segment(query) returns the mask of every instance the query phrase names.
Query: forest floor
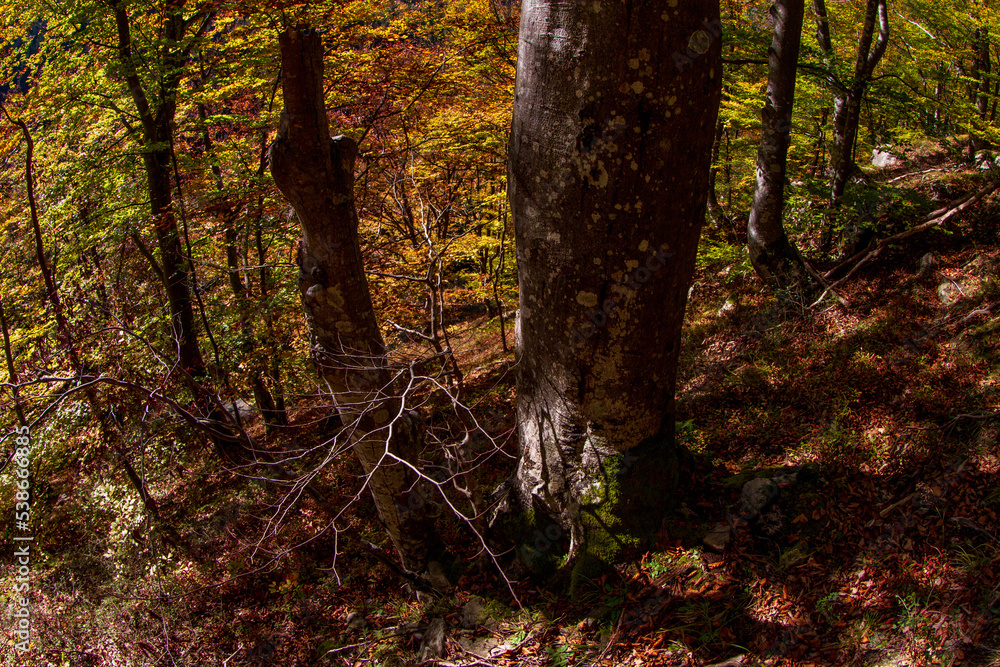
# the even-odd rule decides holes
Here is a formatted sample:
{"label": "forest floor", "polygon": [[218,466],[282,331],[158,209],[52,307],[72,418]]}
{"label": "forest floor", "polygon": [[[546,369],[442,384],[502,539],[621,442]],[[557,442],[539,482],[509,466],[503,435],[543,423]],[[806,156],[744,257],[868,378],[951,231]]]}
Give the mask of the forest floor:
{"label": "forest floor", "polygon": [[[339,554],[325,516],[307,502],[283,519],[270,492],[204,460],[179,462],[178,477],[157,482],[163,516],[183,516],[197,528],[188,532],[211,562],[161,552],[140,533],[125,534],[116,559],[107,558],[115,536],[100,544],[66,522],[33,587],[40,600],[33,612],[46,649],[36,664],[363,665],[910,665],[1000,665],[1000,197],[985,200],[945,226],[902,241],[837,289],[849,308],[829,299],[813,309],[805,298],[763,290],[741,252],[705,252],[689,305],[678,390],[678,438],[688,450],[678,502],[653,549],[573,601],[546,588],[546,582],[524,577],[512,584],[521,607],[495,569],[477,558],[478,547],[463,528],[443,514],[444,539],[457,557],[445,567],[455,593],[417,602],[390,570],[359,551]],[[507,454],[514,453],[512,355],[501,352],[496,323],[480,319],[458,326],[454,333],[476,417]],[[893,186],[921,194],[929,208],[945,182],[953,197],[973,189],[983,176],[971,170],[901,178]],[[323,473],[335,504],[349,502],[357,482],[356,464],[345,456]],[[739,509],[744,485],[757,477],[776,495],[761,517],[752,521]],[[374,543],[385,544],[367,503],[355,503],[346,518]],[[479,473],[485,489],[510,473],[511,459],[498,455]],[[46,521],[58,524],[71,505],[57,491],[74,483],[67,479],[50,481],[56,492]],[[889,212],[876,221],[881,235],[908,223]],[[804,237],[799,242],[821,271],[835,262],[822,262]],[[433,635],[443,644],[444,659],[428,657]],[[725,544],[711,548],[703,538],[714,529]],[[302,425],[320,414],[307,409],[294,417]],[[909,164],[883,181],[927,165]]]}

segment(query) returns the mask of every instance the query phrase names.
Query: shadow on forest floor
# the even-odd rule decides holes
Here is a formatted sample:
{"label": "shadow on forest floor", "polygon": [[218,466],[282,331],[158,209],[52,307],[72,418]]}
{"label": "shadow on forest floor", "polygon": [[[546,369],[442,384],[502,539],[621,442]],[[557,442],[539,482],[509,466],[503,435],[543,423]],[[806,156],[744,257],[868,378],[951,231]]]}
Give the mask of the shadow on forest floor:
{"label": "shadow on forest floor", "polygon": [[[1000,665],[1000,261],[996,205],[985,202],[950,228],[910,239],[848,282],[842,291],[852,307],[812,311],[764,293],[755,278],[733,265],[702,266],[689,311],[678,390],[679,439],[690,451],[678,511],[665,522],[657,547],[636,562],[598,580],[585,598],[574,602],[546,591],[544,582],[525,580],[514,587],[526,609],[513,612],[510,595],[490,565],[452,569],[457,595],[416,605],[390,570],[357,553],[342,553],[330,568],[337,545],[319,513],[307,505],[289,518],[284,534],[259,537],[275,508],[267,492],[194,460],[199,482],[179,492],[165,486],[162,512],[192,521],[213,558],[208,564],[177,569],[142,536],[120,540],[131,570],[115,570],[102,537],[75,533],[54,490],[78,485],[76,478],[53,480],[52,530],[61,549],[36,586],[46,596],[35,611],[38,627],[79,664],[112,664],[109,654],[127,656],[116,664],[153,664],[165,647],[206,663],[303,665],[348,664],[413,665],[429,618],[446,619],[448,663],[491,665],[712,665],[743,655],[738,665]],[[470,328],[467,344],[471,394],[477,394],[476,415],[512,453],[513,381],[509,357],[500,354],[498,332]],[[737,526],[722,553],[702,544],[706,532],[733,519],[745,481],[772,476],[801,465],[796,481],[783,483],[765,523]],[[345,457],[326,472],[334,504],[351,500],[360,468]],[[449,524],[445,538],[460,560],[474,561],[480,548],[459,527]],[[463,606],[473,593],[486,599],[490,622],[462,631]],[[348,520],[376,541],[380,532],[370,506],[358,502]],[[917,278],[919,259],[930,251],[938,257],[936,271]],[[484,472],[483,488],[509,474],[507,462]]]}
{"label": "shadow on forest floor", "polygon": [[[668,564],[699,546],[699,537],[737,505],[742,483],[754,477],[774,475],[779,468],[808,463],[813,478],[781,490],[770,531],[739,529],[723,555],[702,554],[703,567],[677,595],[652,598],[657,617],[634,631],[633,648],[673,645],[671,657],[647,655],[645,664],[677,664],[685,654],[707,663],[746,653],[744,664],[1000,664],[1000,449],[996,438],[1000,427],[1000,262],[993,211],[987,209],[950,236],[935,233],[900,249],[850,282],[844,292],[853,307],[814,314],[772,298],[742,292],[742,304],[719,315],[720,284],[701,282],[688,329],[678,404],[681,433],[703,466],[691,478],[711,481],[689,491],[686,520],[693,525],[686,535],[679,520],[656,558]],[[937,272],[916,278],[919,257],[933,251],[939,256]]]}

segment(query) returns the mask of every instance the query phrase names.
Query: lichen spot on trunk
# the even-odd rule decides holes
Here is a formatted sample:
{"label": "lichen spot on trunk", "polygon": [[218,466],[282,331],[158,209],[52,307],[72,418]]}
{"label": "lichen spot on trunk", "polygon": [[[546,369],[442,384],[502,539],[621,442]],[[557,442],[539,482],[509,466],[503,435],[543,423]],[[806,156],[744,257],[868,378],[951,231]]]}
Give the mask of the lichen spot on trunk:
{"label": "lichen spot on trunk", "polygon": [[336,285],[333,285],[326,288],[326,300],[335,307],[342,310],[345,305],[345,300],[340,287]]}

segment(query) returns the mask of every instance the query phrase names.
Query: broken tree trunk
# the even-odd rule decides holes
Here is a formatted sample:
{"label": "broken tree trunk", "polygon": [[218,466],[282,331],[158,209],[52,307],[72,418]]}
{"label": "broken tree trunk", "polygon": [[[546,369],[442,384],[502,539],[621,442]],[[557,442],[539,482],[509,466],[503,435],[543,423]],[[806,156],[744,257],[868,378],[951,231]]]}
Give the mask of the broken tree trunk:
{"label": "broken tree trunk", "polygon": [[323,51],[319,34],[310,29],[288,29],[280,35],[284,106],[279,132],[270,150],[270,166],[276,184],[295,209],[303,234],[298,250],[299,287],[311,338],[311,356],[333,396],[347,433],[353,433],[353,448],[365,470],[378,512],[407,570],[423,571],[432,530],[422,502],[411,502],[419,476],[414,467],[423,441],[415,417],[408,412],[400,399],[391,395],[392,378],[386,365],[385,346],[377,323],[361,258],[353,186],[357,144],[347,136],[330,137],[323,95]]}

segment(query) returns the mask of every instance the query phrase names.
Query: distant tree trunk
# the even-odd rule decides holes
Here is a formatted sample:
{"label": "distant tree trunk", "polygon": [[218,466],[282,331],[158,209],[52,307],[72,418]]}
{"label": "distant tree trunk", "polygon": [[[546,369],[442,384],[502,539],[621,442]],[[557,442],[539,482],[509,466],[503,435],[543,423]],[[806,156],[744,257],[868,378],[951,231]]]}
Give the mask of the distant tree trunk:
{"label": "distant tree trunk", "polygon": [[772,6],[771,11],[774,21],[774,36],[769,52],[769,71],[767,93],[762,113],[762,135],[756,161],[756,188],[748,223],[747,241],[751,263],[762,280],[773,286],[784,287],[803,283],[807,276],[801,256],[789,239],[783,226],[784,190],[794,102],[795,84],[804,12],[804,0],[778,0]]}
{"label": "distant tree trunk", "polygon": [[[275,328],[275,310],[270,301],[270,292],[271,272],[267,266],[266,251],[259,223],[255,230],[255,242],[259,267],[260,303],[265,310],[263,327],[265,332],[265,340],[273,346],[277,338]],[[274,417],[276,425],[288,425],[288,419],[281,377],[280,357],[276,352],[272,352],[269,362],[263,371],[266,376],[270,386],[269,392],[274,402]],[[258,211],[263,207],[263,196],[259,200]],[[257,215],[258,223],[261,217]]]}
{"label": "distant tree trunk", "polygon": [[[272,349],[269,361],[262,370],[268,384],[268,390],[273,400],[275,423],[279,425],[288,425],[288,419],[281,377],[281,359],[276,347],[279,337],[276,330],[276,310],[271,301],[271,294],[273,274],[268,266],[267,249],[264,240],[262,228],[264,205],[264,194],[260,193],[256,203],[256,212],[252,226],[254,230],[254,244],[257,252],[259,296],[260,307],[264,310],[263,321],[263,339]],[[262,129],[259,133],[259,159],[256,175],[259,182],[268,167],[268,133]],[[273,101],[273,96],[268,108],[269,112]]]}
{"label": "distant tree trunk", "polygon": [[829,107],[824,107],[821,111],[820,117],[817,123],[817,133],[814,145],[813,159],[810,166],[809,173],[814,176],[825,164],[826,142],[826,126],[829,116]]}
{"label": "distant tree trunk", "polygon": [[[216,189],[222,201],[221,208],[225,238],[227,274],[239,311],[239,320],[244,336],[244,353],[253,355],[255,344],[254,326],[251,320],[251,315],[258,306],[252,299],[240,273],[240,262],[237,240],[236,222],[243,208],[242,204],[234,204],[225,193],[222,171],[218,164],[213,164],[211,168],[214,177]],[[251,386],[255,402],[270,432],[274,426],[287,425],[287,415],[283,407],[279,410],[274,399],[263,379],[268,373],[265,361],[258,359],[251,362],[247,377]],[[214,147],[208,127],[208,113],[204,104],[198,104],[198,111],[202,126],[202,139],[206,152],[210,154],[214,152]],[[262,297],[266,292],[266,286],[261,284]]]}
{"label": "distant tree trunk", "polygon": [[997,81],[994,87],[992,95],[993,99],[993,102],[990,109],[989,118],[989,123],[994,123],[997,117],[998,103],[1000,100],[1000,81]]}
{"label": "distant tree trunk", "polygon": [[813,7],[816,23],[816,37],[819,48],[824,54],[824,58],[829,66],[829,59],[832,55],[833,49],[831,33],[828,14],[826,9],[825,0],[813,0]]}
{"label": "distant tree trunk", "polygon": [[[867,0],[866,16],[859,41],[854,77],[847,90],[837,95],[834,103],[833,134],[830,150],[832,178],[831,191],[831,205],[837,206],[842,198],[848,181],[856,168],[853,153],[857,137],[864,94],[876,67],[884,54],[888,43],[889,27],[886,0]],[[878,38],[873,47],[876,24],[879,29]]]}
{"label": "distant tree trunk", "polygon": [[742,245],[744,241],[737,232],[735,223],[719,202],[716,187],[718,169],[717,165],[721,150],[722,140],[727,131],[721,118],[716,122],[716,129],[711,158],[712,164],[709,177],[708,212],[714,227],[722,233],[723,237],[728,239],[731,243]]}
{"label": "distant tree trunk", "polygon": [[7,320],[2,298],[0,296],[0,330],[2,334],[5,358],[8,375],[8,381],[11,386],[12,399],[16,416],[19,424],[23,427],[27,426],[27,422],[21,404],[18,383],[18,378],[11,345]]}
{"label": "distant tree trunk", "polygon": [[508,181],[516,238],[520,313],[516,327],[517,401],[520,458],[512,486],[519,509],[536,521],[537,538],[525,533],[522,557],[549,559],[557,542],[566,549],[574,583],[620,558],[657,530],[678,478],[674,433],[674,392],[682,319],[708,196],[710,161],[721,90],[721,29],[718,0],[636,0],[630,3],[587,3],[528,0],[522,4]]}
{"label": "distant tree trunk", "polygon": [[[813,10],[816,27],[816,37],[817,43],[823,55],[823,62],[829,69],[833,55],[833,49],[831,33],[825,0],[813,0]],[[819,125],[819,136],[816,143],[816,153],[813,164],[813,175],[819,167],[822,163],[825,170],[825,154],[828,148],[828,143],[825,132],[830,111],[828,107],[823,107],[821,114],[821,119]]]}
{"label": "distant tree trunk", "polygon": [[937,72],[938,80],[935,89],[935,110],[934,115],[935,129],[938,137],[942,136],[946,133],[945,120],[945,113],[943,109],[944,100],[946,95],[946,73],[939,69]]}
{"label": "distant tree trunk", "polygon": [[[150,211],[161,258],[162,279],[170,308],[173,334],[178,346],[178,355],[183,369],[195,380],[205,378],[205,365],[200,350],[189,285],[188,263],[183,253],[173,208],[171,180],[171,150],[177,91],[190,47],[182,44],[189,23],[182,14],[183,2],[177,3],[167,12],[163,28],[164,46],[162,52],[163,61],[157,64],[163,69],[157,94],[151,98],[143,87],[134,58],[129,16],[122,0],[109,0],[116,22],[118,57],[141,124],[144,147],[143,156],[150,202]],[[203,30],[207,24],[208,14],[201,16]]]}
{"label": "distant tree trunk", "polygon": [[[990,42],[988,28],[983,27],[973,32],[973,44],[974,56],[972,64],[972,76],[974,80],[972,100],[980,121],[985,121],[989,112],[989,106],[991,65]],[[987,148],[987,142],[977,135],[975,128],[970,129],[969,141],[970,159],[974,159],[977,152]]]}
{"label": "distant tree trunk", "polygon": [[279,132],[270,150],[270,166],[276,184],[295,209],[303,231],[298,254],[299,286],[311,338],[311,353],[319,373],[328,385],[340,411],[345,433],[356,432],[353,448],[366,471],[378,511],[407,570],[421,571],[426,563],[432,529],[422,504],[408,501],[418,480],[410,466],[415,465],[423,441],[414,417],[402,409],[400,399],[386,396],[391,380],[386,364],[384,343],[375,316],[360,252],[354,196],[354,165],[358,145],[347,136],[330,137],[323,95],[323,49],[316,31],[288,29],[280,35],[284,109]]}

